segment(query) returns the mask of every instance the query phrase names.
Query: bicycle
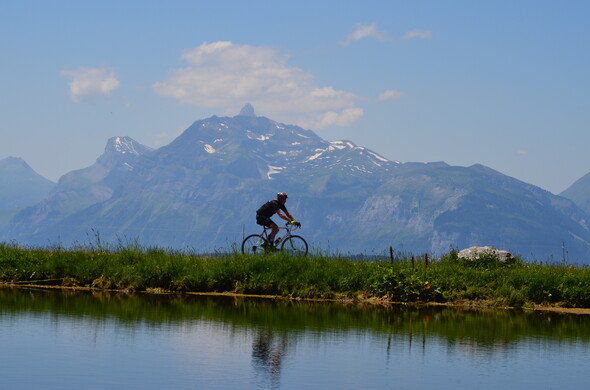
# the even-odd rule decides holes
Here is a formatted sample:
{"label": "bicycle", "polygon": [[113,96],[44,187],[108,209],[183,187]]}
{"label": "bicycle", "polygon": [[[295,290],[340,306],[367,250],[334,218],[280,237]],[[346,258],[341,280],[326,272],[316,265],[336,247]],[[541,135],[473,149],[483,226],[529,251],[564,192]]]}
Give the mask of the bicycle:
{"label": "bicycle", "polygon": [[286,230],[286,234],[282,237],[276,238],[275,242],[275,246],[268,242],[268,233],[271,229],[265,226],[261,234],[252,234],[248,236],[243,240],[241,248],[243,254],[251,254],[260,255],[276,251],[279,244],[281,245],[280,250],[294,256],[306,256],[308,252],[308,244],[301,236],[291,234],[291,232],[297,230],[302,225],[288,222],[285,227],[279,227],[280,230]]}

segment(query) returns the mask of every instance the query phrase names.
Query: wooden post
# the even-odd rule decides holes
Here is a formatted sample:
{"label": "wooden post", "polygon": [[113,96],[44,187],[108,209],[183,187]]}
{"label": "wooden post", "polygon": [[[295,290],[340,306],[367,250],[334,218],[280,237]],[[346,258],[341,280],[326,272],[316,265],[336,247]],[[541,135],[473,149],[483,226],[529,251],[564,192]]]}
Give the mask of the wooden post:
{"label": "wooden post", "polygon": [[414,256],[412,254],[411,260],[412,270],[414,270],[415,262]]}
{"label": "wooden post", "polygon": [[393,250],[392,246],[389,247],[390,257],[390,263],[393,264],[394,262]]}

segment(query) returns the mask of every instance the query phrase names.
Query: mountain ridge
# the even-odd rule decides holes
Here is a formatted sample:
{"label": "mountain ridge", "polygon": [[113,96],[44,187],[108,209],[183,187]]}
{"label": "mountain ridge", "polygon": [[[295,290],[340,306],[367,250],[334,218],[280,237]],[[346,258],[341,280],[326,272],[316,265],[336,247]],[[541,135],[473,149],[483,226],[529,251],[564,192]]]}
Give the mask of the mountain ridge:
{"label": "mountain ridge", "polygon": [[[33,244],[41,244],[57,240],[67,243],[85,241],[90,229],[96,229],[104,240],[129,239],[150,245],[211,251],[236,247],[245,232],[262,230],[254,222],[254,210],[279,191],[289,192],[290,196],[287,206],[293,215],[304,223],[303,234],[316,250],[335,252],[382,252],[391,245],[399,250],[436,254],[473,245],[493,245],[527,257],[541,260],[560,259],[564,241],[572,258],[586,263],[590,257],[589,216],[569,200],[479,164],[468,167],[454,167],[443,162],[425,163],[403,163],[388,160],[377,153],[348,141],[326,141],[312,131],[255,115],[254,109],[244,108],[239,115],[232,117],[212,117],[196,121],[171,143],[155,150],[141,149],[141,153],[126,155],[134,161],[121,160],[111,166],[99,158],[93,169],[102,169],[102,174],[84,182],[81,172],[90,174],[89,168],[63,175],[52,195],[15,216],[5,237]],[[78,199],[77,207],[66,209],[72,198]]]}
{"label": "mountain ridge", "polygon": [[590,172],[585,175],[576,181],[569,187],[558,195],[567,198],[571,200],[581,208],[581,209],[590,214]]}

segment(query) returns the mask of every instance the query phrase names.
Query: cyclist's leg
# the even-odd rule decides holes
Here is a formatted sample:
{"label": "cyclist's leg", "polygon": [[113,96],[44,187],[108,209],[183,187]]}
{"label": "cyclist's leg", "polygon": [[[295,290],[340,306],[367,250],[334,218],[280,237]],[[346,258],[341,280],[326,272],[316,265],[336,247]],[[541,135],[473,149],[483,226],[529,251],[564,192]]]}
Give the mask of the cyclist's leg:
{"label": "cyclist's leg", "polygon": [[271,223],[269,227],[270,227],[272,231],[271,232],[269,236],[269,243],[274,244],[274,239],[276,235],[279,231],[279,227],[271,220]]}
{"label": "cyclist's leg", "polygon": [[268,243],[272,245],[274,242],[274,238],[277,233],[278,233],[279,229],[277,225],[269,218],[259,214],[257,214],[257,218],[256,220],[257,224],[261,225],[265,227],[265,229],[267,228],[271,229],[271,232],[268,237]]}

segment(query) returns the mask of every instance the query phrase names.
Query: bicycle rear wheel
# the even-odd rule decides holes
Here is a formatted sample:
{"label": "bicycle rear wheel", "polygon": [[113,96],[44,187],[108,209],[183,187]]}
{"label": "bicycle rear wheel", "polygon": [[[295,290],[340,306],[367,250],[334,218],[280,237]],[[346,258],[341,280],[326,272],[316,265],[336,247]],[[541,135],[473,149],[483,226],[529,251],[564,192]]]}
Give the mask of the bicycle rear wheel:
{"label": "bicycle rear wheel", "polygon": [[265,249],[260,245],[265,242],[265,241],[262,235],[257,234],[253,234],[248,236],[243,240],[241,248],[243,254],[251,254],[260,255],[265,253]]}
{"label": "bicycle rear wheel", "polygon": [[308,245],[306,241],[302,237],[294,235],[283,241],[281,248],[280,249],[293,256],[306,256],[308,252]]}

